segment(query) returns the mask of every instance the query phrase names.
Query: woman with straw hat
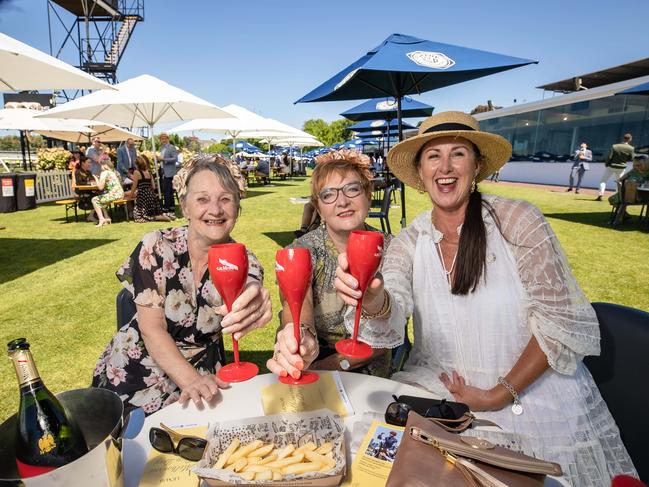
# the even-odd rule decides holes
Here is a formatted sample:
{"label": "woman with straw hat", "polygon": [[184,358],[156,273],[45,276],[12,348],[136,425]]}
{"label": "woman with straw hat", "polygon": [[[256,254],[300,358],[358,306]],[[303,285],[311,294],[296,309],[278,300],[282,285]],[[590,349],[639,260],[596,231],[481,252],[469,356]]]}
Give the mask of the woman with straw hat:
{"label": "woman with straw hat", "polygon": [[[392,304],[387,324],[404,323],[409,316],[413,317],[415,341],[407,366],[392,378],[416,385],[441,396],[463,402],[513,435],[535,456],[560,463],[570,485],[610,485],[610,478],[619,473],[637,474],[620,438],[619,431],[582,359],[599,353],[599,325],[593,308],[575,280],[565,255],[551,227],[537,208],[524,201],[481,194],[477,184],[504,165],[511,155],[511,144],[500,136],[481,131],[477,120],[461,112],[442,112],[427,119],[420,126],[418,135],[397,144],[387,156],[390,170],[406,184],[429,195],[434,207],[419,216],[394,239],[386,254],[381,277],[374,278],[362,302],[367,314],[373,314],[387,296]],[[359,295],[344,254],[340,256],[335,287],[347,303],[354,306]]]}

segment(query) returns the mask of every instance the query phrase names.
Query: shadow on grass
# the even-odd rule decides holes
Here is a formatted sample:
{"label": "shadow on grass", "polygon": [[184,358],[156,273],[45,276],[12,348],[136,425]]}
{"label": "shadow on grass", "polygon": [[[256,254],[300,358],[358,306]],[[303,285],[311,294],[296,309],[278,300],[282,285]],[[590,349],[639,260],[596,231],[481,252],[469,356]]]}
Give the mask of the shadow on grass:
{"label": "shadow on grass", "polygon": [[8,282],[64,259],[69,258],[90,250],[115,241],[114,239],[36,239],[0,238],[0,284]]}
{"label": "shadow on grass", "polygon": [[269,238],[277,243],[282,248],[291,243],[296,239],[294,232],[290,231],[288,232],[266,232],[262,233]]}
{"label": "shadow on grass", "polygon": [[631,219],[625,222],[621,226],[613,227],[609,222],[610,216],[610,212],[575,212],[571,213],[545,213],[544,216],[548,218],[552,218],[566,221],[574,223],[584,224],[602,228],[613,229],[624,232],[631,231],[647,230],[646,222],[641,224],[638,215],[633,215]]}
{"label": "shadow on grass", "polygon": [[[245,340],[241,346],[240,344],[240,361],[245,361],[255,363],[259,368],[259,374],[269,373],[269,371],[266,367],[266,362],[272,355],[272,350],[263,351],[249,350],[245,350]],[[226,355],[227,363],[234,363],[234,358],[231,350],[226,350]],[[226,341],[230,340],[229,337],[224,337]]]}
{"label": "shadow on grass", "polygon": [[272,194],[272,191],[257,190],[253,189],[248,189],[246,192],[246,197],[243,199],[249,199],[254,197],[261,196],[268,194]]}

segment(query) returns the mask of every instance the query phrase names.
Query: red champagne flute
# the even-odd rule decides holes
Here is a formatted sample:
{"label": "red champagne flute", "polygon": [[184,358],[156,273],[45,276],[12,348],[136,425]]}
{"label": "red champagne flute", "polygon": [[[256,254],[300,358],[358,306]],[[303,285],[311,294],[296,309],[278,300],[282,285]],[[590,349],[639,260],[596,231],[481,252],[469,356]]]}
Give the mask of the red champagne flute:
{"label": "red champagne flute", "polygon": [[[288,303],[294,328],[294,336],[298,344],[298,354],[301,337],[300,330],[300,319],[302,306],[310,283],[312,267],[311,262],[311,256],[309,250],[304,248],[296,248],[294,249],[281,249],[277,251],[275,268],[278,283],[282,294]],[[283,384],[299,385],[307,384],[317,381],[319,377],[317,373],[310,371],[303,371],[297,379],[289,375],[278,378]]]}
{"label": "red champagne flute", "polygon": [[354,358],[369,358],[372,354],[372,347],[358,340],[358,334],[363,298],[370,280],[374,277],[381,261],[383,251],[384,237],[382,233],[370,231],[351,231],[347,245],[347,257],[351,274],[357,279],[361,296],[358,300],[355,316],[353,338],[341,340],[336,343],[336,350],[343,355]]}
{"label": "red champagne flute", "polygon": [[[228,312],[232,311],[232,305],[242,292],[248,277],[248,258],[245,246],[239,243],[211,245],[208,254],[208,267],[211,278],[218,292],[225,304]],[[255,364],[247,362],[240,362],[239,355],[238,342],[232,333],[234,359],[234,363],[226,365],[219,369],[218,377],[227,382],[241,382],[250,379],[258,374],[258,368]]]}

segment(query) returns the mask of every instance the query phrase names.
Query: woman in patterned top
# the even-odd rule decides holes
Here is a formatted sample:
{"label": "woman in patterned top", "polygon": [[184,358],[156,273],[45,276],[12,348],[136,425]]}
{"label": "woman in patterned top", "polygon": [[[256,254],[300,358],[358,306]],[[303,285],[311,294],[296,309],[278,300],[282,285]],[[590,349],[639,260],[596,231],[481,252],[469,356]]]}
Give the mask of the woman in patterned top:
{"label": "woman in patterned top", "polygon": [[99,177],[94,176],[98,189],[104,192],[92,198],[92,203],[100,222],[95,226],[100,227],[111,223],[111,219],[108,217],[107,208],[110,203],[124,197],[124,193],[119,178],[115,172],[112,162],[107,154],[103,154],[99,159],[99,163],[101,167],[101,173]]}
{"label": "woman in patterned top", "polygon": [[177,400],[184,403],[191,399],[198,405],[215,397],[219,389],[228,386],[214,374],[225,358],[222,354],[222,333],[232,333],[238,339],[271,320],[271,304],[268,291],[262,287],[263,270],[255,256],[249,252],[249,277],[243,292],[233,304],[233,311],[228,313],[209,276],[207,266],[208,250],[211,245],[233,241],[230,236],[240,211],[239,188],[225,160],[217,156],[200,156],[189,162],[180,201],[183,212],[190,223],[186,226],[147,233],[131,255],[117,272],[117,276],[133,294],[137,310],[131,321],[120,329],[103,352],[94,371],[93,386],[109,389],[121,396],[127,412],[141,406],[147,415]]}
{"label": "woman in patterned top", "polygon": [[[370,205],[372,188],[369,158],[353,150],[339,150],[317,157],[317,164],[312,176],[311,199],[322,219],[322,226],[296,240],[290,247],[302,247],[310,250],[313,268],[312,285],[305,299],[300,320],[303,331],[299,355],[293,333],[293,325],[287,303],[282,299],[281,325],[277,335],[274,355],[266,364],[272,372],[282,376],[290,374],[297,378],[300,371],[308,368],[326,370],[347,370],[385,377],[390,373],[391,354],[390,349],[403,343],[404,322],[399,329],[382,328],[374,331],[364,316],[361,321],[358,338],[374,347],[374,354],[368,359],[353,359],[344,357],[335,351],[335,342],[350,337],[353,327],[354,309],[346,305],[336,293],[334,281],[338,255],[345,251],[350,232],[354,230],[377,230],[365,224]],[[389,244],[391,236],[385,234],[385,247]]]}

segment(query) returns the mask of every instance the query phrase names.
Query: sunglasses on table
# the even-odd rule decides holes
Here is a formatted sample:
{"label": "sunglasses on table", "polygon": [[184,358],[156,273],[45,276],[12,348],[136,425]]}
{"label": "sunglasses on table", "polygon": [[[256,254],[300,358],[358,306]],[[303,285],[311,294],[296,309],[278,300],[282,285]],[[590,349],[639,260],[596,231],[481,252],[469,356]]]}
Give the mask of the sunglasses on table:
{"label": "sunglasses on table", "polygon": [[[385,421],[389,424],[397,426],[405,426],[408,419],[408,413],[415,409],[413,406],[399,401],[397,397],[393,395],[394,402],[390,403],[387,407],[385,414]],[[432,418],[453,420],[457,419],[457,414],[453,409],[446,401],[446,399],[442,399],[438,404],[433,404],[424,411],[416,411],[420,413],[423,412],[423,417]]]}
{"label": "sunglasses on table", "polygon": [[185,436],[175,431],[160,423],[160,428],[152,427],[149,433],[149,439],[153,448],[163,453],[171,453],[176,454],[185,459],[192,461],[197,461],[201,459],[205,448],[207,444],[207,440],[193,436]]}

